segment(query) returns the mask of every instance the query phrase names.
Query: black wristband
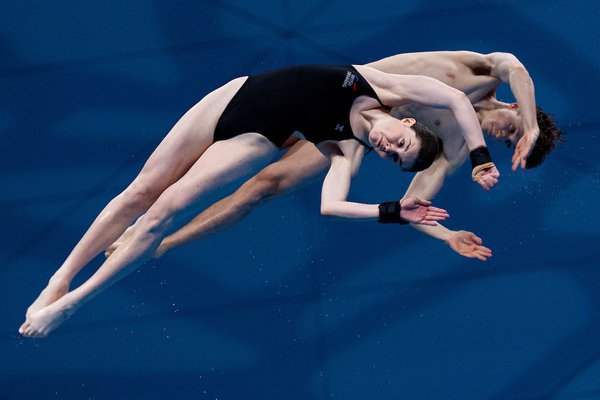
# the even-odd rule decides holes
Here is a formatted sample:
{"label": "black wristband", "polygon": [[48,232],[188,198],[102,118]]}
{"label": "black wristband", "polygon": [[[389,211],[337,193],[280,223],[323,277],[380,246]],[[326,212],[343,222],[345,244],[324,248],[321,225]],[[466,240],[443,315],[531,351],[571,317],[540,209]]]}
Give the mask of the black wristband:
{"label": "black wristband", "polygon": [[379,210],[379,214],[378,223],[391,223],[408,224],[409,222],[400,216],[401,206],[399,201],[392,201],[386,202],[380,204],[378,208]]}
{"label": "black wristband", "polygon": [[470,152],[470,156],[472,168],[475,168],[476,166],[492,162],[491,156],[487,147],[482,146],[475,149]]}

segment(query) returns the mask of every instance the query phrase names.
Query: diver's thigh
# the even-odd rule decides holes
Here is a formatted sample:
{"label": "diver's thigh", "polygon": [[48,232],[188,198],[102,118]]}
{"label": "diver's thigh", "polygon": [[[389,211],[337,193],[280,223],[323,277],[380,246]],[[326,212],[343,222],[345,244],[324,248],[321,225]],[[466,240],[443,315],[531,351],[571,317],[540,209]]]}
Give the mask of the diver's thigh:
{"label": "diver's thigh", "polygon": [[207,95],[183,115],[177,122],[153,152],[143,167],[140,173],[145,179],[165,188],[183,176],[202,155],[213,142],[214,131],[218,120],[223,111],[231,99],[239,89],[246,78],[237,78]]}
{"label": "diver's thigh", "polygon": [[329,161],[316,147],[313,143],[304,140],[294,144],[281,159],[269,165],[259,172],[256,177],[259,180],[267,179],[277,185],[279,192],[287,191],[299,186],[310,182],[329,167]]}

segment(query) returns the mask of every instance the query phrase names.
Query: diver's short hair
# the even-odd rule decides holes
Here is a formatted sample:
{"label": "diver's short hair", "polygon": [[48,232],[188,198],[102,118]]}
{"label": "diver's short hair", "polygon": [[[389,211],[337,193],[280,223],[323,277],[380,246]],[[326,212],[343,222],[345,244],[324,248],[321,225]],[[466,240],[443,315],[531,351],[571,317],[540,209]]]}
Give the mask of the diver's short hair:
{"label": "diver's short hair", "polygon": [[551,114],[544,113],[539,105],[536,109],[536,116],[540,132],[539,136],[531,152],[526,161],[526,169],[534,168],[540,165],[551,151],[556,147],[557,143],[565,141],[563,136],[566,132],[559,129]]}
{"label": "diver's short hair", "polygon": [[437,137],[433,133],[429,128],[418,122],[416,122],[410,127],[415,131],[416,135],[420,142],[421,146],[419,152],[415,161],[410,168],[403,168],[404,171],[415,172],[421,171],[427,169],[434,161],[442,151],[442,141]]}

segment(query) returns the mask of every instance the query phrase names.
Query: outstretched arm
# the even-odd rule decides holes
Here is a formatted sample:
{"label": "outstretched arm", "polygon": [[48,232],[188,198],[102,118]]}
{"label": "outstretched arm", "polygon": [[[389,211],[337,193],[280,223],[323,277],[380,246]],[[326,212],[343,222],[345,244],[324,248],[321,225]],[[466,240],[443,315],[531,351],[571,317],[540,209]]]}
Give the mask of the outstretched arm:
{"label": "outstretched arm", "polygon": [[[449,175],[465,161],[467,149],[454,146],[451,146],[456,143],[449,143],[444,149],[444,153],[437,158],[429,168],[416,174],[405,194],[404,198],[418,197],[430,200],[439,192],[447,176]],[[457,231],[450,230],[438,223],[434,226],[428,226],[420,224],[411,224],[415,229],[423,233],[445,242],[457,253],[468,258],[476,258],[483,261],[492,256],[491,250],[482,245],[482,240],[471,232],[461,230]]]}
{"label": "outstretched arm", "polygon": [[519,111],[523,121],[523,135],[517,144],[512,160],[513,164],[512,167],[514,171],[520,166],[525,168],[527,158],[531,152],[536,142],[540,132],[537,121],[536,114],[536,106],[534,84],[528,72],[521,62],[513,54],[496,52],[486,55],[492,66],[492,74],[502,81],[509,85],[518,105]]}
{"label": "outstretched arm", "polygon": [[456,231],[450,230],[438,223],[436,226],[412,225],[417,230],[435,238],[443,241],[450,246],[450,248],[458,254],[468,258],[476,258],[483,261],[492,256],[492,250],[482,245],[482,239],[478,237],[472,232],[462,230]]}
{"label": "outstretched arm", "polygon": [[445,210],[430,206],[431,202],[413,198],[405,199],[401,202],[391,202],[380,205],[351,202],[347,201],[352,173],[352,158],[347,157],[340,151],[330,146],[328,154],[331,160],[331,167],[323,183],[321,203],[321,215],[355,219],[378,219],[383,223],[381,207],[385,204],[385,216],[397,222],[405,221],[417,224],[434,225],[440,220],[446,219],[448,215]]}

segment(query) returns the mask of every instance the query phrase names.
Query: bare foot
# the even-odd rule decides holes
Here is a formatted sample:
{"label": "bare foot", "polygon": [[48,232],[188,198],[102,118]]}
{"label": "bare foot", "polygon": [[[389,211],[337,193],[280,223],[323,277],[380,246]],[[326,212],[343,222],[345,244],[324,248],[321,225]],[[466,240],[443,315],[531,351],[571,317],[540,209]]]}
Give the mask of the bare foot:
{"label": "bare foot", "polygon": [[106,249],[104,254],[106,258],[107,258],[116,251],[116,249],[123,245],[127,240],[133,234],[134,230],[135,224],[126,229],[120,237],[112,244]]}
{"label": "bare foot", "polygon": [[33,314],[47,306],[51,304],[63,296],[69,291],[69,283],[67,282],[55,279],[51,279],[47,287],[42,291],[38,297],[28,308],[26,312],[26,320]]}
{"label": "bare foot", "polygon": [[57,328],[72,315],[76,311],[76,307],[70,305],[64,304],[65,302],[59,300],[40,310],[32,314],[21,327],[19,331],[23,336],[31,338],[42,338],[46,336]]}

